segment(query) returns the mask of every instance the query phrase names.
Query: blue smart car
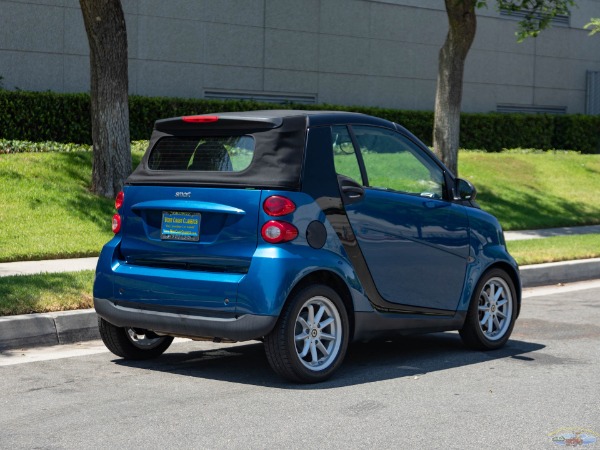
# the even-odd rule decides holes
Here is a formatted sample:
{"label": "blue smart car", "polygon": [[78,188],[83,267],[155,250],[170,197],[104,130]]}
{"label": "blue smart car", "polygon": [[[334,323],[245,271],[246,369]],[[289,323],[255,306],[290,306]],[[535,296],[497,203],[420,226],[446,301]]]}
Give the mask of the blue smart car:
{"label": "blue smart car", "polygon": [[270,366],[283,377],[300,383],[324,381],[342,364],[349,342],[389,335],[457,330],[467,346],[478,349],[499,349],[509,338],[520,309],[521,291],[518,266],[507,251],[499,221],[476,206],[474,186],[452,174],[416,137],[398,124],[367,115],[342,112],[316,112],[284,110],[187,116],[157,121],[147,152],[115,201],[114,238],[104,246],[98,261],[93,297],[103,341],[113,353],[124,358],[141,359],[157,357],[167,349],[175,336],[220,342],[263,340]]}

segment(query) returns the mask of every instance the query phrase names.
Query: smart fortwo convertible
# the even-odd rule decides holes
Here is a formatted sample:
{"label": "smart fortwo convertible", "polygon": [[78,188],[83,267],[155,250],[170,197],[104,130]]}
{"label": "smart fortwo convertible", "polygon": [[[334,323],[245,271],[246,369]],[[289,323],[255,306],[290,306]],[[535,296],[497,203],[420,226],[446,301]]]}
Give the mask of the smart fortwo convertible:
{"label": "smart fortwo convertible", "polygon": [[457,330],[467,346],[477,349],[498,349],[508,340],[520,310],[521,288],[517,264],[508,253],[499,222],[475,204],[476,189],[467,181],[455,177],[419,140],[399,124],[357,113],[293,111],[228,112],[157,120],[148,150],[116,199],[112,226],[115,236],[101,251],[94,286],[94,302],[103,343],[117,356],[134,359],[154,358],[166,351],[175,336],[220,342],[263,340],[269,362],[275,372],[292,381],[309,383],[325,380],[342,364],[349,342],[390,335]]}

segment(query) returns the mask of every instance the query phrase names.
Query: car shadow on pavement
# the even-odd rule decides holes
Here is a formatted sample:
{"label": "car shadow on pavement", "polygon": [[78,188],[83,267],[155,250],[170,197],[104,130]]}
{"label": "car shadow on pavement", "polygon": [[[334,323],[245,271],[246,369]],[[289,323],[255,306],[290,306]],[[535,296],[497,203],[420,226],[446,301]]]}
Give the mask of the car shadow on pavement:
{"label": "car shadow on pavement", "polygon": [[[268,363],[262,343],[235,345],[222,344],[219,348],[200,351],[178,352],[179,345],[175,345],[159,358],[151,361],[113,360],[116,364],[136,369],[164,372],[202,379],[208,379],[283,389],[331,389],[398,378],[422,376],[429,373],[501,359],[516,359],[520,362],[535,364],[536,360],[535,352],[544,348],[542,344],[511,339],[502,349],[486,352],[469,350],[462,343],[457,333],[437,333],[432,334],[398,338],[390,340],[351,344],[343,364],[330,380],[318,384],[306,385],[287,382],[272,371]],[[186,344],[186,348],[190,348],[193,344]]]}

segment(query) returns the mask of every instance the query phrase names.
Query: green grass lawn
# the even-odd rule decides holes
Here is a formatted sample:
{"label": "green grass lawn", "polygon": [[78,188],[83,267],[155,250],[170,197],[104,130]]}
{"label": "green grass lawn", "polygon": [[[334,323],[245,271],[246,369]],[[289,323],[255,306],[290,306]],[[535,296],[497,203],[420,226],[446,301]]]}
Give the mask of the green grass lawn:
{"label": "green grass lawn", "polygon": [[89,308],[93,307],[92,294],[94,271],[74,272],[4,277],[0,278],[0,316],[22,314],[48,312]]}
{"label": "green grass lawn", "polygon": [[[70,152],[30,153],[0,154],[0,230],[0,262],[91,256],[96,256],[104,243],[112,237],[111,220],[114,210],[114,200],[98,197],[90,192],[92,152],[83,151]],[[134,164],[138,164],[141,157],[141,152],[133,152]]]}
{"label": "green grass lawn", "polygon": [[566,236],[560,236],[538,239],[507,242],[507,248],[511,254],[517,261],[521,265],[533,264],[581,259],[594,258],[600,257],[600,234],[592,234],[588,235]]}
{"label": "green grass lawn", "polygon": [[600,155],[581,155],[574,152],[551,151],[547,152],[517,152],[489,153],[462,151],[459,156],[459,172],[461,177],[469,180],[476,186],[478,193],[477,199],[482,208],[497,216],[505,230],[533,229],[596,224],[600,224]]}
{"label": "green grass lawn", "polygon": [[[0,154],[0,262],[90,256],[97,255],[103,244],[112,237],[111,218],[114,212],[113,201],[93,195],[89,190],[91,175],[91,151],[76,150],[67,152],[25,153]],[[600,155],[582,155],[572,152],[518,152],[490,153],[462,151],[459,157],[460,175],[472,181],[478,189],[478,201],[484,209],[496,215],[506,230],[594,224],[600,223]],[[133,153],[134,165],[138,164],[143,152],[137,150]],[[144,144],[137,143],[136,148],[143,149]],[[383,160],[378,163],[388,167],[388,163]]]}

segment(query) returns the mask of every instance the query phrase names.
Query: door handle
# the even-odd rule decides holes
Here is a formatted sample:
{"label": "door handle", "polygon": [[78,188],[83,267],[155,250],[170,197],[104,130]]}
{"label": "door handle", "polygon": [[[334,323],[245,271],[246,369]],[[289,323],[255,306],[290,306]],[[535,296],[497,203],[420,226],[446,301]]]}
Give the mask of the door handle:
{"label": "door handle", "polygon": [[361,197],[364,195],[364,190],[363,188],[358,186],[346,185],[347,186],[342,186],[342,192],[349,197],[349,198],[354,199]]}

